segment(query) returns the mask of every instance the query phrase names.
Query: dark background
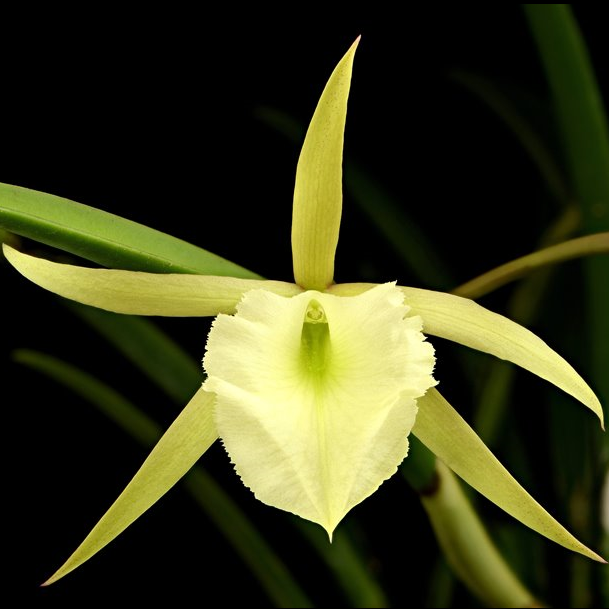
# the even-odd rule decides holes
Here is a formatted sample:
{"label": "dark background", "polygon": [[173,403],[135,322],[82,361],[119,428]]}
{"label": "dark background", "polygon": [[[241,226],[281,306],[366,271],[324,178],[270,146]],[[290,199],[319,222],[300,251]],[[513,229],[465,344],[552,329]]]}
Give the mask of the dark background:
{"label": "dark background", "polygon": [[[291,280],[290,213],[298,148],[256,117],[261,105],[281,109],[306,125],[330,72],[358,34],[363,36],[355,61],[346,133],[346,155],[367,169],[407,208],[451,266],[455,284],[531,250],[555,210],[540,178],[511,133],[480,101],[450,78],[453,70],[464,69],[544,98],[547,87],[519,5],[420,5],[391,9],[379,6],[333,15],[328,7],[303,6],[294,11],[234,7],[229,14],[195,14],[175,8],[129,14],[100,9],[97,13],[6,15],[0,48],[3,84],[0,96],[0,180],[67,197],[124,216],[190,241],[274,279]],[[82,606],[98,600],[150,602],[168,594],[177,602],[265,602],[264,595],[237,557],[180,488],[173,491],[109,547],[76,572],[48,590],[36,587],[65,560],[135,471],[147,453],[86,404],[54,384],[10,362],[9,353],[17,346],[52,352],[99,375],[168,425],[177,411],[90,330],[68,314],[57,300],[26,282],[2,264],[2,400],[5,418],[5,504],[11,515],[6,526],[10,544],[8,584],[19,596],[43,605]],[[419,503],[403,481],[395,478],[355,510],[351,526],[364,528],[372,562],[393,598],[419,603],[436,550]],[[281,552],[320,606],[336,602],[315,557],[293,533],[287,516],[256,502],[238,482],[220,448],[215,446],[203,460]],[[426,287],[405,268],[347,196],[337,259],[336,281],[397,281]],[[606,36],[595,8],[575,6],[605,92],[609,80]],[[161,320],[161,324],[198,360],[203,356],[206,320]],[[454,381],[455,395],[467,395],[457,374],[445,369],[442,383]],[[500,310],[503,294],[488,302]]]}

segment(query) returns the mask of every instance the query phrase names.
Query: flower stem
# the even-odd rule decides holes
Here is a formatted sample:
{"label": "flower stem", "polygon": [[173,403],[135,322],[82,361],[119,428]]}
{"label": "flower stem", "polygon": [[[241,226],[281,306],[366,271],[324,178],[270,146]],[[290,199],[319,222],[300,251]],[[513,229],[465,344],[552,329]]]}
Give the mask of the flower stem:
{"label": "flower stem", "polygon": [[456,478],[449,468],[437,459],[435,471],[437,486],[434,492],[421,495],[421,501],[429,517],[437,538],[451,567],[467,587],[488,606],[499,607],[536,607],[540,606],[533,596],[517,578],[498,552]]}
{"label": "flower stem", "polygon": [[423,505],[428,514],[436,536],[448,562],[455,573],[473,594],[490,606],[505,607],[529,607],[540,606],[532,595],[517,578],[498,552],[452,471],[432,454],[420,440],[412,435],[408,438],[411,444],[409,454],[401,467],[402,474],[419,494]]}

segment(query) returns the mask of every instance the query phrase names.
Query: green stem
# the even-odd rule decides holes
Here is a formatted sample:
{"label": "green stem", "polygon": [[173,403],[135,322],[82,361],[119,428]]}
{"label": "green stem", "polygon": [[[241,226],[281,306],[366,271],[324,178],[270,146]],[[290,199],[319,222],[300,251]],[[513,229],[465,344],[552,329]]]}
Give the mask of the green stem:
{"label": "green stem", "polygon": [[493,269],[455,288],[452,293],[461,296],[474,299],[482,296],[510,282],[520,278],[539,268],[580,257],[609,253],[609,232],[603,232],[574,239],[545,248],[511,261]]}
{"label": "green stem", "polygon": [[505,562],[493,544],[472,506],[451,470],[438,460],[436,466],[436,472],[438,483],[435,492],[421,496],[422,503],[428,514],[437,538],[452,569],[474,594],[488,606],[497,607],[529,607],[540,606],[533,596],[519,581]]}
{"label": "green stem", "polygon": [[519,581],[491,541],[482,523],[451,470],[439,460],[414,435],[408,437],[411,443],[409,455],[401,467],[402,474],[419,494],[423,505],[427,512],[436,536],[448,562],[455,573],[474,595],[491,606],[502,607],[525,607],[536,606],[534,597]]}

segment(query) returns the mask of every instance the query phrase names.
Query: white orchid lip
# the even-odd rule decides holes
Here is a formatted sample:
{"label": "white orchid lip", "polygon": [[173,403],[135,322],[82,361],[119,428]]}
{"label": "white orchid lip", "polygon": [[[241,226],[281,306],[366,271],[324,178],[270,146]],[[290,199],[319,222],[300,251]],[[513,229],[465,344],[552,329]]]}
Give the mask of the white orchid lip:
{"label": "white orchid lip", "polygon": [[417,416],[416,400],[435,384],[432,374],[435,361],[432,347],[421,332],[421,318],[409,316],[402,292],[393,284],[383,284],[356,297],[340,297],[311,290],[288,299],[260,289],[246,293],[233,316],[219,315],[210,331],[204,363],[208,378],[203,388],[216,394],[215,418],[219,434],[241,478],[261,501],[320,524],[330,534],[349,510],[371,494],[395,472],[408,451],[408,436]]}

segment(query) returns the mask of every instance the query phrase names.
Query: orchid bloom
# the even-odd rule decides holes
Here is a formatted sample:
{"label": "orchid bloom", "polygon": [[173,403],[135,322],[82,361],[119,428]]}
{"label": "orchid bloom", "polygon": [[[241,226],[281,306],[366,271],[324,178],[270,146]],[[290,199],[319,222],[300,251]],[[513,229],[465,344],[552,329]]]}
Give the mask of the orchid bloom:
{"label": "orchid bloom", "polygon": [[464,298],[444,293],[389,284],[333,284],[334,256],[338,240],[342,201],[342,154],[344,127],[353,60],[359,38],[338,64],[326,85],[308,130],[298,164],[295,187],[292,232],[294,283],[189,274],[161,274],[77,267],[32,257],[5,246],[6,259],[25,277],[50,291],[86,304],[125,314],[181,316],[217,316],[210,331],[203,363],[208,378],[160,440],[133,479],[73,555],[46,583],[52,583],[80,565],[112,540],[169,490],[219,436],[243,481],[261,501],[322,525],[329,535],[352,508],[376,491],[408,455],[408,437],[411,430],[436,456],[473,487],[523,523],[556,542],[596,560],[603,560],[564,529],[512,478],[463,419],[434,388],[434,350],[425,335],[440,336],[520,365],[571,394],[603,420],[601,405],[590,388],[565,360],[527,329]]}

